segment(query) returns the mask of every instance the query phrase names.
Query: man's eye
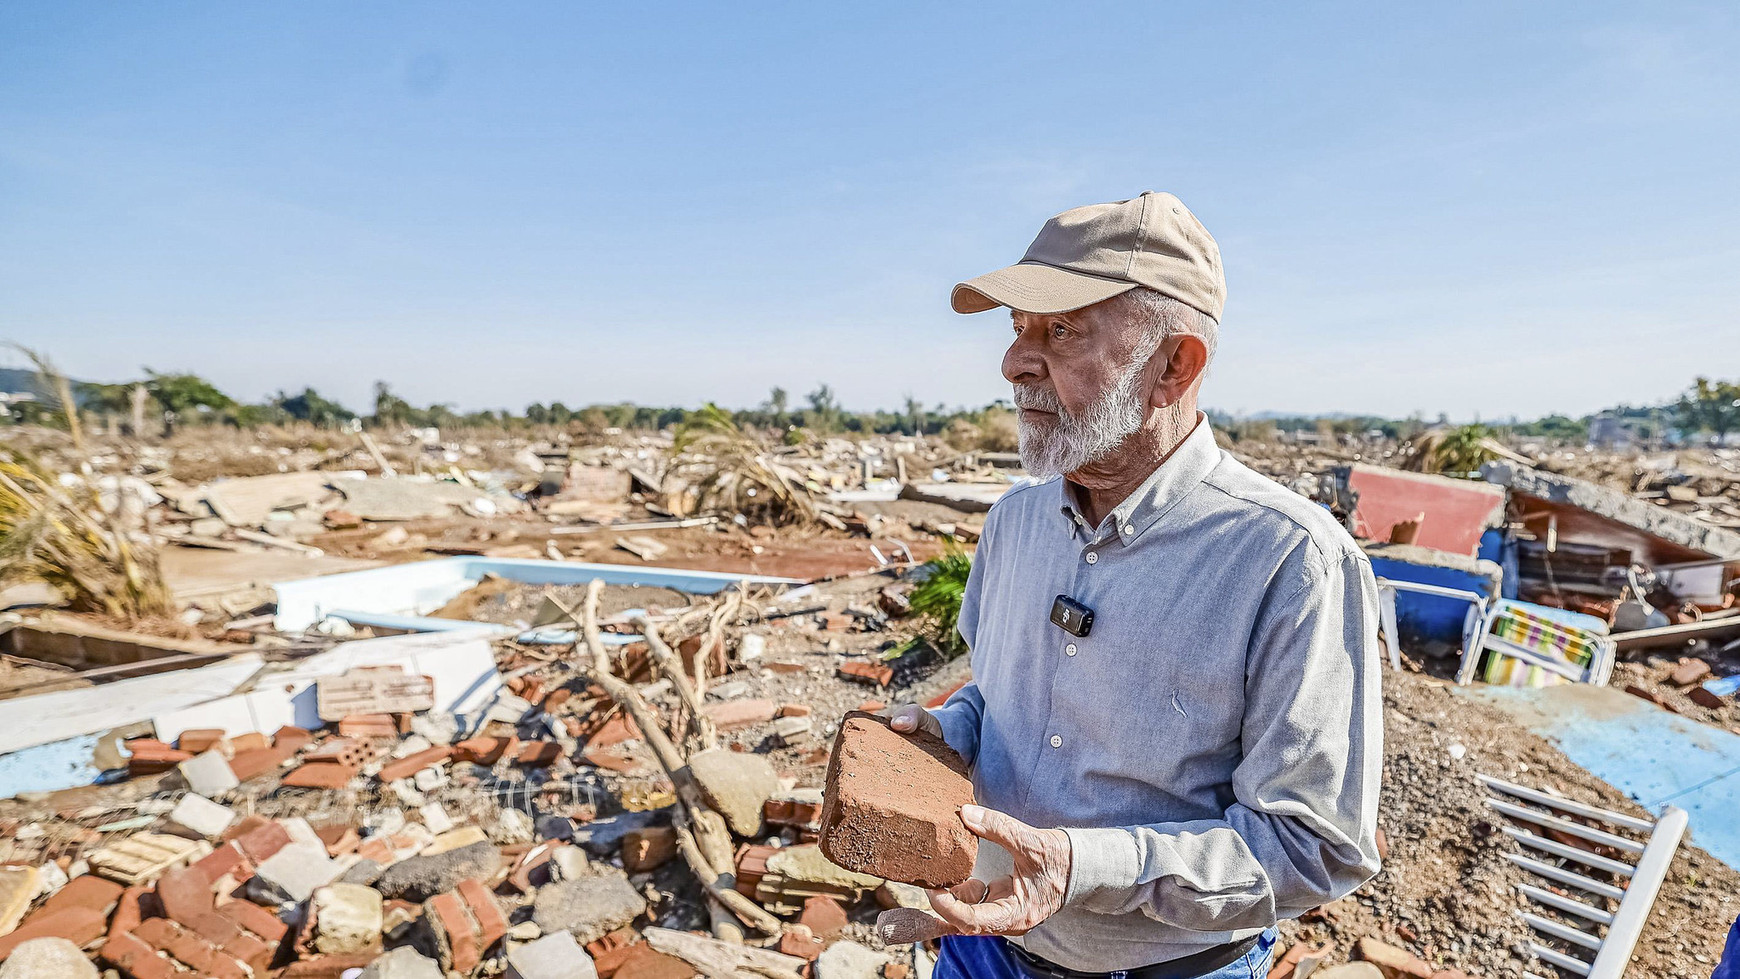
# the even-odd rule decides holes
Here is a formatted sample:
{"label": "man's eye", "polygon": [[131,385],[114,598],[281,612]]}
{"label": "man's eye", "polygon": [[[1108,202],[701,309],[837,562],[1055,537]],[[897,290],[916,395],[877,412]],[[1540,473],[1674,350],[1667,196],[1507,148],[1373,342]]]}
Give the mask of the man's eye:
{"label": "man's eye", "polygon": [[1067,327],[1061,323],[1055,323],[1052,327],[1052,332],[1054,339],[1063,339],[1067,334]]}

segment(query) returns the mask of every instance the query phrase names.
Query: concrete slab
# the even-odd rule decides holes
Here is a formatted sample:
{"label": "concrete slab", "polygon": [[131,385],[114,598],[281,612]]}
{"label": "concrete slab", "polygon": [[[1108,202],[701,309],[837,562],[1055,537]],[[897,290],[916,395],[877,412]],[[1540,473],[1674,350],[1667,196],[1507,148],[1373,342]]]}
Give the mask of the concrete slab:
{"label": "concrete slab", "polygon": [[1740,809],[1740,735],[1688,720],[1614,688],[1574,684],[1535,689],[1488,686],[1451,687],[1452,693],[1494,705],[1534,732],[1551,740],[1574,762],[1625,793],[1651,812],[1660,813],[1669,803],[1687,811],[1694,842],[1732,867],[1740,868],[1740,821],[1733,817]]}
{"label": "concrete slab", "polygon": [[1550,512],[1556,518],[1558,539],[1574,543],[1599,543],[1630,548],[1651,564],[1675,564],[1711,557],[1730,559],[1740,558],[1740,533],[1710,525],[1678,512],[1639,500],[1620,492],[1579,479],[1501,461],[1483,464],[1480,476],[1488,482],[1507,488],[1521,499],[1526,523],[1532,502],[1543,515]]}

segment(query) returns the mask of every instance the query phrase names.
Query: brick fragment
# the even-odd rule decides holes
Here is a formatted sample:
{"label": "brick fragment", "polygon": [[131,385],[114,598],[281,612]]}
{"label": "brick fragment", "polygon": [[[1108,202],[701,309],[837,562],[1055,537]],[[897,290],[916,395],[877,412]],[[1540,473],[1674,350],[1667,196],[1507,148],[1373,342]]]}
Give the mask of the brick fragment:
{"label": "brick fragment", "polygon": [[813,963],[827,945],[824,941],[813,934],[807,926],[800,924],[788,927],[781,937],[778,950],[783,954],[801,957]]}
{"label": "brick fragment", "polygon": [[237,751],[231,760],[230,765],[238,780],[244,782],[276,771],[292,758],[296,752],[293,748],[276,746]]}
{"label": "brick fragment", "polygon": [[47,899],[25,924],[38,916],[56,913],[73,908],[84,908],[98,912],[105,920],[117,905],[125,889],[122,885],[91,874],[85,874],[73,879]]}
{"label": "brick fragment", "polygon": [[621,857],[624,868],[630,874],[646,872],[661,866],[675,856],[677,847],[675,830],[668,826],[654,826],[629,831],[621,838]]}
{"label": "brick fragment", "polygon": [[379,750],[363,741],[349,738],[338,738],[326,742],[304,756],[304,762],[329,762],[360,767],[379,755]]}
{"label": "brick fragment", "polygon": [[280,784],[286,786],[303,788],[336,790],[345,787],[359,772],[355,766],[323,762],[307,762],[285,775]]}
{"label": "brick fragment", "polygon": [[459,742],[453,746],[453,759],[480,765],[492,765],[500,759],[508,743],[508,739],[493,737],[474,737]]}
{"label": "brick fragment", "polygon": [[839,901],[829,896],[819,895],[805,899],[799,923],[809,928],[811,934],[825,940],[837,936],[849,922],[846,910]]}
{"label": "brick fragment", "polygon": [[803,704],[787,703],[779,706],[777,716],[781,718],[792,717],[806,717],[812,713],[812,706]]}
{"label": "brick fragment", "polygon": [[892,880],[932,888],[951,887],[969,877],[977,854],[977,839],[960,820],[960,807],[974,802],[966,764],[943,740],[920,731],[907,736],[893,732],[886,718],[852,711],[845,716],[828,767],[820,842],[823,853],[840,867]]}
{"label": "brick fragment", "polygon": [[338,733],[344,737],[383,739],[396,739],[399,735],[397,723],[390,714],[357,714],[345,717],[338,722]]}
{"label": "brick fragment", "polygon": [[271,746],[271,742],[263,732],[247,732],[228,739],[235,753],[267,749]]}
{"label": "brick fragment", "polygon": [[313,741],[314,737],[311,731],[298,727],[286,725],[273,734],[273,747],[287,748],[293,752],[299,751]]}
{"label": "brick fragment", "polygon": [[1694,686],[1687,692],[1688,698],[1700,706],[1714,710],[1722,709],[1726,704],[1725,698],[1701,686]]}
{"label": "brick fragment", "polygon": [[1436,970],[1431,965],[1406,951],[1369,936],[1360,939],[1356,947],[1357,958],[1375,965],[1384,975],[1386,979],[1430,979]]}
{"label": "brick fragment", "polygon": [[106,914],[87,907],[69,906],[48,913],[43,909],[32,915],[17,928],[0,938],[0,961],[5,961],[19,944],[38,938],[55,937],[65,939],[82,948],[102,937],[105,932]]}
{"label": "brick fragment", "polygon": [[885,687],[893,681],[893,669],[887,666],[867,661],[858,661],[854,660],[841,664],[837,670],[837,675],[843,679]]}
{"label": "brick fragment", "polygon": [[129,777],[138,777],[163,773],[174,769],[180,764],[194,757],[192,753],[179,750],[150,739],[127,742],[127,746],[131,753],[128,762]]}
{"label": "brick fragment", "polygon": [[249,862],[256,866],[273,856],[290,842],[289,833],[275,821],[259,817],[246,817],[233,830],[241,828],[241,832],[231,839]]}
{"label": "brick fragment", "polygon": [[446,762],[452,754],[452,747],[440,746],[430,748],[398,760],[382,767],[377,776],[380,782],[387,783],[410,777],[422,770]]}
{"label": "brick fragment", "polygon": [[182,732],[177,743],[178,748],[191,754],[200,754],[219,746],[225,739],[225,731],[221,729],[193,729]]}
{"label": "brick fragment", "polygon": [[196,917],[213,909],[215,900],[211,882],[198,870],[190,867],[168,871],[159,878],[156,885],[156,895],[167,916],[185,924],[193,921]]}
{"label": "brick fragment", "polygon": [[779,707],[772,700],[755,699],[742,699],[703,706],[703,711],[719,730],[728,731],[772,721]]}

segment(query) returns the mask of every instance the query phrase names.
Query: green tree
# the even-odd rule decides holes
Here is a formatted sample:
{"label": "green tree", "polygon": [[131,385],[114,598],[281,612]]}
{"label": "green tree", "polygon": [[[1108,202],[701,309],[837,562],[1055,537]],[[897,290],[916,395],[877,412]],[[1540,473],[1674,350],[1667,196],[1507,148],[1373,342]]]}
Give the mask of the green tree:
{"label": "green tree", "polygon": [[806,395],[806,399],[810,407],[805,413],[805,426],[824,433],[832,433],[839,430],[842,410],[834,392],[828,384],[820,384],[817,389]]}
{"label": "green tree", "polygon": [[192,373],[160,373],[147,368],[146,389],[163,411],[183,419],[201,410],[210,411],[230,408],[236,403],[208,381]]}
{"label": "green tree", "polygon": [[379,427],[407,425],[412,423],[415,411],[408,402],[394,394],[385,381],[377,381],[374,386],[374,412],[370,420],[372,425]]}
{"label": "green tree", "polygon": [[281,391],[274,400],[274,404],[290,417],[323,428],[335,428],[355,418],[355,414],[336,402],[326,399],[311,387],[307,387],[299,395],[287,396]]}
{"label": "green tree", "polygon": [[1674,410],[1675,422],[1687,433],[1710,431],[1718,444],[1723,441],[1728,432],[1740,427],[1740,384],[1698,377],[1691,388],[1676,403]]}

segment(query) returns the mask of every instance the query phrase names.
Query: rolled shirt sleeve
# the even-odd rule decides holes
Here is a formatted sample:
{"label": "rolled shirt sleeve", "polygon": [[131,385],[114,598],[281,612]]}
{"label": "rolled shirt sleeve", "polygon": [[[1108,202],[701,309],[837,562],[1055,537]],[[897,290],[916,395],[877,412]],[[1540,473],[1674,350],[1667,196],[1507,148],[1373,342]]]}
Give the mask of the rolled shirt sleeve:
{"label": "rolled shirt sleeve", "polygon": [[1377,588],[1367,559],[1356,550],[1326,557],[1315,543],[1304,543],[1284,562],[1270,590],[1281,599],[1265,602],[1248,649],[1240,761],[1231,778],[1235,801],[1220,819],[1067,830],[1072,846],[1072,867],[1065,905],[1105,914],[1139,912],[1176,927],[1204,932],[1262,928],[1348,894],[1378,871],[1376,816],[1382,757]]}

